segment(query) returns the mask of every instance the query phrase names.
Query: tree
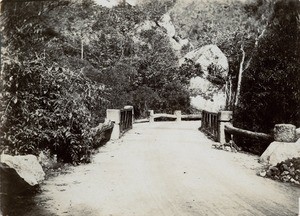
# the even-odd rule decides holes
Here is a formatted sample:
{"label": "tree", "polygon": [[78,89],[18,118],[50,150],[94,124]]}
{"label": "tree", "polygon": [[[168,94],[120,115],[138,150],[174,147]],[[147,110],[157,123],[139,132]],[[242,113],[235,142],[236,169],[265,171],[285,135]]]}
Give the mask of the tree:
{"label": "tree", "polygon": [[[275,124],[282,123],[290,123],[300,127],[300,116],[299,112],[300,104],[300,76],[299,72],[300,64],[300,59],[299,24],[299,13],[300,5],[299,1],[293,0],[285,1],[279,0],[274,5],[274,11],[264,34],[260,39],[256,50],[252,58],[251,64],[248,69],[244,73],[241,89],[240,103],[237,107],[234,113],[234,120],[235,126],[260,132],[271,133]],[[250,146],[253,141],[243,142],[240,139],[238,140],[246,146]]]}

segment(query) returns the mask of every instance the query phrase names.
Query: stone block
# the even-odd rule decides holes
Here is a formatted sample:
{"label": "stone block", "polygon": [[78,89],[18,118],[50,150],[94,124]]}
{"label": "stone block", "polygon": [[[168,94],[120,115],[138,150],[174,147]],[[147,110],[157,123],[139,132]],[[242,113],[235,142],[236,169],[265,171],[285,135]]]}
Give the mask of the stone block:
{"label": "stone block", "polygon": [[296,126],[295,126],[291,124],[276,124],[274,128],[274,140],[280,142],[295,142],[297,138],[296,137]]}
{"label": "stone block", "polygon": [[218,127],[219,127],[218,131],[219,129],[219,136],[218,141],[222,144],[223,144],[227,143],[225,131],[225,125],[231,125],[232,127],[232,123],[230,122],[219,122]]}
{"label": "stone block", "polygon": [[177,118],[176,117],[176,121],[180,122],[181,120],[181,110],[176,110],[174,113],[174,114]]}
{"label": "stone block", "polygon": [[110,140],[111,139],[112,140],[116,140],[120,138],[121,135],[120,130],[120,125],[118,124],[114,124],[111,134]]}
{"label": "stone block", "polygon": [[149,110],[149,122],[152,123],[154,122],[154,110]]}
{"label": "stone block", "polygon": [[120,110],[118,109],[107,109],[106,114],[106,118],[109,120],[114,122],[115,124],[119,124],[120,122]]}
{"label": "stone block", "polygon": [[218,121],[222,121],[227,122],[232,120],[232,111],[221,111],[219,112],[218,113]]}

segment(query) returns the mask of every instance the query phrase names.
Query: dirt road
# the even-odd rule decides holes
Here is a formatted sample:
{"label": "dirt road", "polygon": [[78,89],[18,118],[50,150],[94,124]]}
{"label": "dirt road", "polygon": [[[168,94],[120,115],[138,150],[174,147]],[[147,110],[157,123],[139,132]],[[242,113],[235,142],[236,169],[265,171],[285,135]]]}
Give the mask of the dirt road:
{"label": "dirt road", "polygon": [[242,215],[276,215],[285,216],[298,215],[298,200],[300,196],[300,188],[287,184],[277,182],[256,176],[256,172],[260,165],[257,162],[257,157],[238,153],[234,153],[217,150],[211,148],[212,141],[207,139],[198,129],[200,122],[167,122],[161,123],[157,122],[152,124],[147,123],[134,125],[134,129],[128,132],[122,139],[115,142],[109,142],[94,158],[93,163],[70,168],[67,173],[48,179],[42,187],[42,193],[35,198],[37,206],[27,213],[27,215],[66,215],[107,216],[152,216],[223,215],[227,216]]}

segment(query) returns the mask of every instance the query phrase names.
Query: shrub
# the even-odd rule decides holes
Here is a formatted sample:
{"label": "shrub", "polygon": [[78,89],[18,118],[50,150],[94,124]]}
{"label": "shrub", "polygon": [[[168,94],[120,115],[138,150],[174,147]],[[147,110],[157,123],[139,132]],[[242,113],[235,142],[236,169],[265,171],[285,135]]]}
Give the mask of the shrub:
{"label": "shrub", "polygon": [[104,94],[102,89],[79,72],[75,72],[58,66],[54,67],[48,67],[44,66],[45,62],[40,59],[29,62],[25,62],[20,65],[14,63],[5,66],[3,79],[4,83],[3,88],[5,94],[2,100],[6,105],[6,109],[2,115],[1,128],[1,144],[6,147],[8,151],[14,154],[38,154],[40,149],[50,149],[53,154],[57,154],[58,158],[66,162],[83,162],[88,160],[91,148],[89,133],[90,128],[100,122],[99,114],[96,110],[100,108],[107,102],[100,96]]}

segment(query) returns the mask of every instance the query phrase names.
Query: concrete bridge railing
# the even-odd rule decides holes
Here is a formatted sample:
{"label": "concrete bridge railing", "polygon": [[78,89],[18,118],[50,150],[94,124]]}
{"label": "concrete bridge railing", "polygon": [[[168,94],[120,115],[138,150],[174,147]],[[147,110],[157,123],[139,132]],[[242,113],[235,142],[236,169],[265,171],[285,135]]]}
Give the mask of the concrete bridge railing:
{"label": "concrete bridge railing", "polygon": [[181,111],[182,110],[178,110],[174,111],[174,114],[160,113],[154,113],[154,111],[153,110],[149,110],[150,115],[149,117],[149,121],[150,123],[155,121],[155,119],[160,118],[167,118],[174,119],[179,122],[183,120],[196,120],[201,119],[202,115],[201,114],[197,114],[183,115]]}
{"label": "concrete bridge railing", "polygon": [[119,139],[125,132],[131,129],[132,129],[134,118],[133,107],[131,106],[126,106],[122,109],[107,109],[106,114],[106,118],[114,123],[114,126],[112,131],[111,138],[113,140]]}
{"label": "concrete bridge railing", "polygon": [[209,112],[204,110],[202,112],[201,130],[206,133],[210,135],[214,140],[221,143],[222,144],[226,143],[225,130],[225,126],[230,125],[231,125],[232,115],[232,111],[221,111],[217,113],[213,112]]}

